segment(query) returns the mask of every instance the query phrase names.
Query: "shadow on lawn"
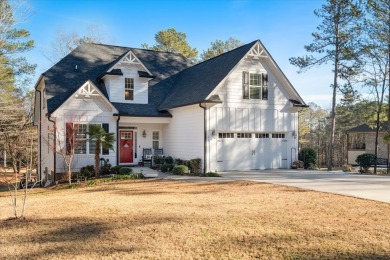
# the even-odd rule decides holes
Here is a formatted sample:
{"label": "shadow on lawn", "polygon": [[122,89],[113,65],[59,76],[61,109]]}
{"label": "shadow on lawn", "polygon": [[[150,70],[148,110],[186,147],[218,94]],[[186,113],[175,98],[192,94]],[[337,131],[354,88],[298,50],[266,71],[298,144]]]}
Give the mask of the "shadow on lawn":
{"label": "shadow on lawn", "polygon": [[[85,189],[82,191],[87,193],[102,192],[106,192],[112,194],[130,196],[157,195],[180,194],[203,194],[216,193],[222,191],[223,187],[214,188],[217,186],[225,186],[224,189],[229,188],[229,185],[249,186],[250,185],[261,185],[260,183],[243,181],[239,181],[231,182],[233,181],[221,182],[191,182],[172,180],[153,179],[155,180],[140,180],[134,181],[112,182],[101,184],[101,185]],[[164,183],[164,186],[160,185]]]}
{"label": "shadow on lawn", "polygon": [[[81,217],[71,218],[32,219],[25,221],[17,220],[0,221],[0,237],[1,247],[0,259],[13,259],[16,255],[18,259],[34,259],[42,257],[52,259],[59,258],[69,258],[75,256],[84,256],[87,258],[101,257],[120,252],[129,254],[135,251],[140,251],[144,250],[141,246],[137,246],[138,242],[132,236],[132,230],[140,228],[149,225],[169,223],[177,223],[179,219],[170,217],[146,216],[147,217],[119,216],[108,219],[88,218]],[[6,235],[8,230],[13,230]],[[123,242],[117,243],[122,240]]]}

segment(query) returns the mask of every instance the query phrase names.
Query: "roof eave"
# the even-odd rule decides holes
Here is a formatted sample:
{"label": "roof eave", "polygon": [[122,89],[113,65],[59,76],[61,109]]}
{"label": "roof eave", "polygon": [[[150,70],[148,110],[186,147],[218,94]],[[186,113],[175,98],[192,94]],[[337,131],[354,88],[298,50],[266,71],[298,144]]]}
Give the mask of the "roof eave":
{"label": "roof eave", "polygon": [[206,100],[202,100],[198,101],[184,104],[177,105],[169,107],[164,108],[160,108],[157,110],[161,111],[165,111],[169,109],[171,109],[183,107],[192,105],[201,104],[201,103],[206,104],[221,104],[224,102],[222,101]]}

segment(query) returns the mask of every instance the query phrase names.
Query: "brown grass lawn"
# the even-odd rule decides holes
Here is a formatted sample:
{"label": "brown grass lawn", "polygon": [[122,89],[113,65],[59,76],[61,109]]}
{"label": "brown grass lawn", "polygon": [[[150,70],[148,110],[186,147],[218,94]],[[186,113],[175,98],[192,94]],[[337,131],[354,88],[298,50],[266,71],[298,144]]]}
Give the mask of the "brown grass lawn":
{"label": "brown grass lawn", "polygon": [[390,259],[390,205],[361,199],[253,182],[196,183],[154,179],[150,180],[120,181],[73,189],[34,189],[28,201],[27,221],[6,220],[13,215],[6,192],[0,192],[0,258],[7,259],[186,259]]}

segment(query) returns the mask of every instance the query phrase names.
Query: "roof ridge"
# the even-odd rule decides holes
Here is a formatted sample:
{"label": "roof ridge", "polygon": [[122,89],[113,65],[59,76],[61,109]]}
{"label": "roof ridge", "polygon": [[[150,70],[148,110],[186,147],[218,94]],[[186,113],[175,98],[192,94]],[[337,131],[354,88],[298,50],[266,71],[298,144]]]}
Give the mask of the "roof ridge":
{"label": "roof ridge", "polygon": [[181,53],[170,52],[166,51],[156,50],[141,48],[135,47],[131,47],[119,45],[106,44],[102,43],[83,43],[86,44],[99,45],[103,46],[114,47],[125,48],[133,50],[133,49],[138,50],[154,52],[168,53],[169,54],[180,55],[184,57]]}
{"label": "roof ridge", "polygon": [[[183,70],[171,76],[171,77],[176,76],[175,82],[173,84],[177,84],[182,78],[185,73],[191,73],[191,70],[197,71],[197,67],[201,69],[209,67],[215,63],[220,61],[215,61],[218,59],[225,60],[229,58],[229,54],[235,56],[232,53],[236,52],[240,54],[239,59],[228,71],[224,74],[223,78],[227,76],[231,70],[248,52],[259,40],[256,40],[246,44],[229,51],[214,57],[210,59],[194,65]],[[166,100],[176,95],[180,89],[177,85],[171,89],[171,92],[167,94],[167,95],[159,106],[160,111],[161,110],[165,110],[167,108],[163,106],[163,105],[168,101]],[[246,52],[241,55],[242,50]],[[203,66],[203,68],[201,67],[199,66]],[[221,57],[226,57],[224,58]],[[234,58],[235,59],[238,57]]]}
{"label": "roof ridge", "polygon": [[225,56],[225,55],[242,48],[255,43],[256,42],[260,40],[256,40],[251,42],[238,47],[229,51],[228,51],[216,56],[204,61],[200,62],[181,71],[177,73],[177,74],[181,73],[186,70],[193,68],[197,66],[205,63],[220,57]]}

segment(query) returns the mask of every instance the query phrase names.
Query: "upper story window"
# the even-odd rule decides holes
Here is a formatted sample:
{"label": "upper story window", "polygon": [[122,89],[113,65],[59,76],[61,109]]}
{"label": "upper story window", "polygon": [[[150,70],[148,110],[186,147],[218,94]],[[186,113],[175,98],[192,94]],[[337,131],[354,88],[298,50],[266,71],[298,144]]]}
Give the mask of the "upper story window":
{"label": "upper story window", "polygon": [[349,142],[348,148],[350,149],[354,149],[363,150],[366,148],[365,135],[366,134],[352,133],[347,136],[349,137],[348,144]]}
{"label": "upper story window", "polygon": [[266,74],[249,73],[244,71],[243,74],[243,98],[246,99],[258,99],[267,100],[268,98],[268,75]]}
{"label": "upper story window", "polygon": [[134,100],[134,78],[125,78],[125,100]]}

